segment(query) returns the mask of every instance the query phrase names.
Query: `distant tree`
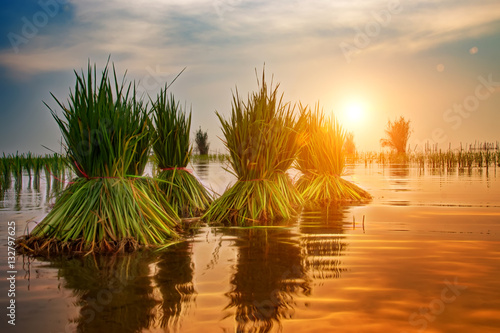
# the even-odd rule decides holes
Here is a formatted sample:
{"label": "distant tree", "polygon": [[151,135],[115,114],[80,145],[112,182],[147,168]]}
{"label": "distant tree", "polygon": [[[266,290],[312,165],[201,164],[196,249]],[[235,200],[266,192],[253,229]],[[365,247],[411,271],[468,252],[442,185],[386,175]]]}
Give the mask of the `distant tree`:
{"label": "distant tree", "polygon": [[208,142],[208,136],[207,132],[203,132],[201,128],[201,126],[197,132],[196,131],[195,142],[197,146],[197,149],[200,155],[208,155],[209,148],[210,144]]}
{"label": "distant tree", "polygon": [[347,154],[354,154],[356,150],[356,147],[354,141],[354,134],[351,132],[350,132],[346,134],[346,136],[344,144],[344,149]]}
{"label": "distant tree", "polygon": [[411,133],[410,120],[405,120],[405,117],[400,116],[399,120],[394,120],[394,122],[388,121],[386,130],[385,131],[387,138],[382,138],[380,141],[382,147],[388,147],[394,150],[398,153],[406,153],[406,149],[409,138]]}

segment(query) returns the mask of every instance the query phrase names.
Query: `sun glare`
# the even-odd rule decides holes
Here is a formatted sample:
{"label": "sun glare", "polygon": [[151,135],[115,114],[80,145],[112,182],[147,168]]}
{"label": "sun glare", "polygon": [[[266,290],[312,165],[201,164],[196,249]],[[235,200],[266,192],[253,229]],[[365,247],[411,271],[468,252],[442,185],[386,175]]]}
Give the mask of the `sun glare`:
{"label": "sun glare", "polygon": [[365,119],[366,105],[362,101],[356,100],[350,100],[344,104],[343,111],[343,116],[344,120],[348,126],[352,126],[359,125]]}

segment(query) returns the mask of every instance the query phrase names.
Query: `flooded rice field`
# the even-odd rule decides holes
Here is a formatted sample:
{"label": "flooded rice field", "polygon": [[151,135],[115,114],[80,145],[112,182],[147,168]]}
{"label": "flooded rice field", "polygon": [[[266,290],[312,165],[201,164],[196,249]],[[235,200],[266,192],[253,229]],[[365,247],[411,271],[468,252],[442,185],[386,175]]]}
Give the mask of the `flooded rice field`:
{"label": "flooded rice field", "polygon": [[[17,255],[15,292],[16,318],[15,331],[26,332],[311,332],[498,332],[500,328],[500,168],[461,170],[423,169],[401,165],[384,166],[359,164],[348,166],[346,177],[370,192],[374,198],[369,204],[354,206],[331,206],[320,210],[304,209],[299,218],[274,227],[236,228],[202,226],[191,231],[186,239],[160,252],[139,252],[128,255],[75,258],[31,259]],[[42,180],[40,186],[33,187],[24,176],[22,190],[17,191],[12,187],[0,195],[0,235],[4,246],[7,242],[8,222],[15,221],[17,235],[21,235],[50,210],[51,196],[58,184]],[[221,193],[234,179],[218,162],[191,166],[199,178],[217,193]],[[7,326],[7,292],[11,283],[3,277],[0,283],[2,293],[2,332]],[[0,255],[0,269],[4,277],[9,269],[7,262],[7,245]]]}

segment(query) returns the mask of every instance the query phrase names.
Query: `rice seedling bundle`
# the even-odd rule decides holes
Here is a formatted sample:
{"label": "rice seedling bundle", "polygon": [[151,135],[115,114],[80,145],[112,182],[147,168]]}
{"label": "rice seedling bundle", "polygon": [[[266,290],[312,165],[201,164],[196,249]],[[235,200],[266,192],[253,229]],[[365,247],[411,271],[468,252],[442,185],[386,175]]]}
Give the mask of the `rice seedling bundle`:
{"label": "rice seedling bundle", "polygon": [[107,64],[98,83],[96,68],[89,64],[87,75],[76,73],[76,85],[67,102],[68,107],[53,96],[63,113],[60,117],[55,111],[49,108],[61,131],[65,142],[68,162],[77,176],[56,200],[54,207],[49,213],[34,229],[30,235],[20,239],[18,248],[30,253],[45,254],[70,251],[75,252],[111,252],[164,244],[170,238],[177,237],[178,216],[160,194],[158,186],[151,180],[141,176],[147,162],[152,133],[152,125],[143,102],[135,98],[135,84],[118,81],[114,65],[113,70],[114,81],[110,77]]}
{"label": "rice seedling bundle", "polygon": [[367,192],[356,185],[342,178],[345,167],[345,156],[343,148],[345,140],[345,132],[335,118],[326,118],[318,104],[314,111],[307,107],[301,107],[301,112],[306,120],[306,124],[302,127],[306,143],[300,151],[296,164],[298,170],[303,174],[296,183],[297,188],[307,202],[318,204],[327,204],[332,202],[351,201],[364,201],[371,197]]}
{"label": "rice seedling bundle", "polygon": [[173,95],[167,96],[167,87],[161,90],[153,104],[153,117],[155,124],[155,130],[153,136],[153,150],[159,173],[155,176],[160,188],[165,194],[167,199],[173,208],[180,216],[185,217],[199,216],[207,209],[212,200],[208,192],[205,188],[187,168],[191,152],[191,148],[189,139],[191,123],[191,113],[185,114]]}
{"label": "rice seedling bundle", "polygon": [[289,169],[297,154],[300,146],[298,138],[301,119],[295,120],[291,105],[282,103],[282,97],[278,97],[278,85],[268,90],[263,73],[260,91],[249,95],[248,100],[245,104],[239,96],[237,90],[233,96],[231,117],[226,121],[221,114],[217,113],[225,139],[224,143],[230,152],[229,160],[233,173],[237,178],[237,182],[215,201],[204,216],[208,222],[222,222],[243,225],[254,222],[265,223],[281,219],[288,219],[297,213],[295,208],[302,203],[302,198],[293,186],[289,177],[285,172]]}

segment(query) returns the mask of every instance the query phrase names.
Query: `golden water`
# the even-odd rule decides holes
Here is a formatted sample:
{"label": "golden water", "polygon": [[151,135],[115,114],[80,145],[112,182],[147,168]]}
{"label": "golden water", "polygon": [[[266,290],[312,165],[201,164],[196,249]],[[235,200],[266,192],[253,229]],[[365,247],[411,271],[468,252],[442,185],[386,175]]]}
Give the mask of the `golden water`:
{"label": "golden water", "polygon": [[[358,165],[350,168],[347,177],[368,190],[375,197],[370,204],[359,206],[334,206],[320,210],[304,210],[299,218],[276,228],[227,228],[203,226],[182,242],[161,253],[138,253],[117,257],[88,257],[81,259],[28,260],[18,256],[16,293],[17,311],[16,329],[25,332],[204,332],[269,331],[300,332],[500,332],[500,196],[500,169],[463,171],[422,170],[405,166],[382,167]],[[0,232],[2,239],[6,239],[6,221],[15,220],[19,234],[29,218],[39,219],[46,211],[46,195],[24,188],[21,194],[6,192],[2,202]],[[204,182],[220,193],[233,179],[217,164],[194,167]],[[6,272],[6,253],[1,253],[1,271]],[[3,313],[0,327],[8,327]],[[7,283],[2,279],[0,289],[7,290]]]}

